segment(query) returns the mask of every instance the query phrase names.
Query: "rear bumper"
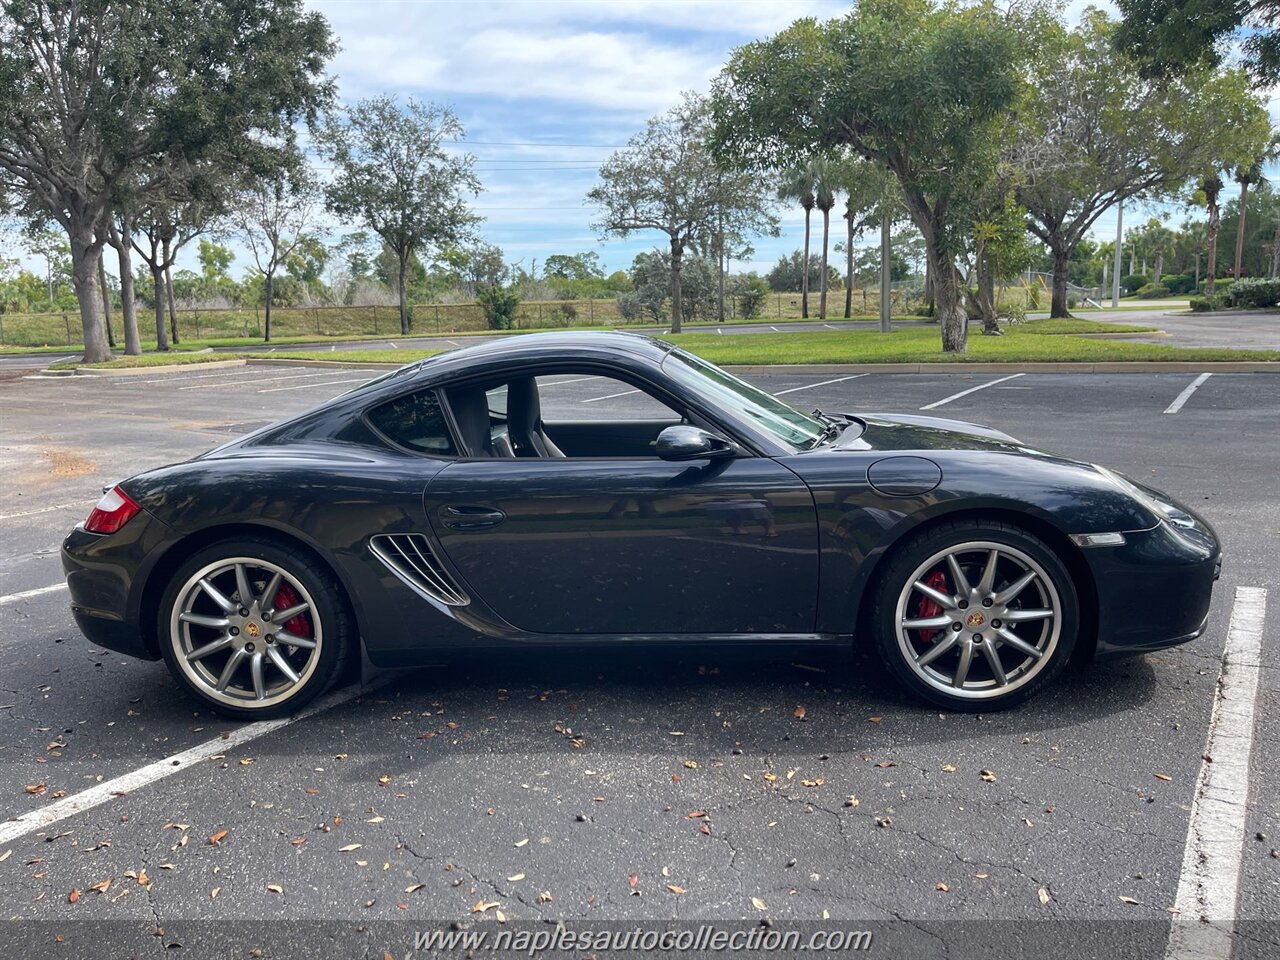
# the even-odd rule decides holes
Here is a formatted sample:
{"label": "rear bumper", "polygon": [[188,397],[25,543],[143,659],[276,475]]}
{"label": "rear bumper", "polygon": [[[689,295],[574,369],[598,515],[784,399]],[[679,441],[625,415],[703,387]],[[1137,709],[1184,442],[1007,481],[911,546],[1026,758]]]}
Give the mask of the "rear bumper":
{"label": "rear bumper", "polygon": [[1126,544],[1117,547],[1085,549],[1084,554],[1092,571],[1098,597],[1098,635],[1095,656],[1100,659],[1137,654],[1185,643],[1200,637],[1206,629],[1213,588],[1221,569],[1221,549],[1211,528],[1199,521],[1194,528],[1180,529],[1163,522],[1150,530],[1126,534]]}
{"label": "rear bumper", "polygon": [[87,533],[80,524],[64,540],[61,552],[62,565],[67,579],[72,613],[81,632],[93,644],[131,656],[146,659],[158,659],[158,654],[148,642],[140,621],[142,589],[137,575],[151,551],[165,538],[167,527],[143,513],[113,535]]}

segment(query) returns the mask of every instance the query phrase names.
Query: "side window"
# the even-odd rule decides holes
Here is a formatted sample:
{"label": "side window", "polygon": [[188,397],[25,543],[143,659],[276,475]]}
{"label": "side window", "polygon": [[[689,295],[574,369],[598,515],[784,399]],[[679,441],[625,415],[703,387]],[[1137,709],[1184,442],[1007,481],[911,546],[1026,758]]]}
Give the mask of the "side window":
{"label": "side window", "polygon": [[412,450],[439,456],[452,456],[457,453],[435,390],[424,390],[394,399],[375,408],[368,415],[368,419],[382,433],[397,444]]}
{"label": "side window", "polygon": [[624,381],[605,376],[566,373],[562,375],[541,375],[536,378],[542,418],[547,421],[616,420],[629,421],[652,420],[680,422],[681,415],[656,398]]}

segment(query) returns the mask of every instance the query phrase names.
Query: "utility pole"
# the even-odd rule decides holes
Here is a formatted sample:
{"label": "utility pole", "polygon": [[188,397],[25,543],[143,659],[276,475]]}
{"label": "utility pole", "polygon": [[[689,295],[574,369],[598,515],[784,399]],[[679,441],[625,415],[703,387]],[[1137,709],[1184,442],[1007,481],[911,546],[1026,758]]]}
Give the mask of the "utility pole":
{"label": "utility pole", "polygon": [[1115,246],[1112,282],[1112,308],[1118,308],[1120,296],[1120,281],[1122,250],[1123,210],[1123,198],[1117,203],[1117,232]]}
{"label": "utility pole", "polygon": [[890,314],[891,310],[891,259],[890,220],[886,211],[882,216],[881,229],[881,266],[880,289],[880,328],[882,333],[891,332]]}

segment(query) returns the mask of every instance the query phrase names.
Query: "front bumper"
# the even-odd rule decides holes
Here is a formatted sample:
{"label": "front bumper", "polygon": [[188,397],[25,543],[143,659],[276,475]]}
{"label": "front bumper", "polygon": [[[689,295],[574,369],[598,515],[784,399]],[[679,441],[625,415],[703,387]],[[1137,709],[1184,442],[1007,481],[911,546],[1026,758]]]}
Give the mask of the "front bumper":
{"label": "front bumper", "polygon": [[1195,526],[1181,529],[1163,521],[1150,530],[1126,533],[1125,545],[1082,550],[1093,575],[1098,601],[1098,634],[1095,656],[1101,659],[1142,653],[1195,640],[1205,632],[1213,587],[1221,568],[1221,549],[1216,537],[1208,525],[1197,518]]}
{"label": "front bumper", "polygon": [[138,575],[157,546],[165,540],[168,528],[148,515],[141,513],[116,534],[102,535],[87,532],[80,524],[65,538],[61,551],[62,564],[67,580],[73,616],[83,635],[93,644],[134,657],[153,660],[160,658],[142,623],[142,584]]}

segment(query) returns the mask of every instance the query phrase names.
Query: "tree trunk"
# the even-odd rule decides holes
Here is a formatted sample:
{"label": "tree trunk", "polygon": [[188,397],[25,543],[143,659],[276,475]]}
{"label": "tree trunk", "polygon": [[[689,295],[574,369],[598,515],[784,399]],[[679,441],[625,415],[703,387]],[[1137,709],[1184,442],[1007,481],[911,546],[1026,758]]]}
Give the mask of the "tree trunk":
{"label": "tree trunk", "polygon": [[112,226],[111,231],[111,242],[117,251],[120,275],[125,355],[134,356],[141,354],[140,336],[137,322],[135,293],[128,233],[130,226],[127,218],[122,218],[123,236]]}
{"label": "tree trunk", "polygon": [[1198,292],[1200,281],[1200,272],[1201,254],[1197,250],[1195,262],[1195,288]]}
{"label": "tree trunk", "polygon": [[823,217],[823,244],[821,258],[820,293],[819,318],[825,320],[827,316],[828,278],[828,257],[829,243],[830,209],[825,207],[822,211]]}
{"label": "tree trunk", "polygon": [[678,333],[682,332],[682,298],[681,277],[683,245],[673,238],[670,245],[671,251],[671,290],[672,314],[671,333]]}
{"label": "tree trunk", "polygon": [[165,313],[165,283],[163,269],[157,262],[150,266],[153,280],[154,306],[157,346],[157,351],[166,351],[170,349]]}
{"label": "tree trunk", "polygon": [[272,321],[273,279],[273,270],[265,273],[264,282],[264,342],[270,342],[272,333],[271,327]]}
{"label": "tree trunk", "polygon": [[408,336],[411,331],[411,327],[407,301],[407,288],[405,276],[407,268],[408,255],[407,252],[399,258],[399,266],[397,280],[397,289],[401,332],[401,336]]}
{"label": "tree trunk", "polygon": [[169,250],[169,241],[165,240],[164,245],[166,292],[172,338],[172,344],[180,344],[179,330],[178,329],[172,275],[172,265]]}
{"label": "tree trunk", "polygon": [[1154,258],[1154,274],[1152,282],[1154,286],[1158,286],[1163,272],[1163,249],[1160,249],[1155,252]]}
{"label": "tree trunk", "polygon": [[937,309],[936,294],[934,276],[934,269],[931,261],[926,257],[925,295],[927,314],[936,320],[937,316]]}
{"label": "tree trunk", "polygon": [[936,250],[934,242],[928,242],[929,263],[933,270],[938,320],[940,325],[943,351],[950,353],[967,353],[967,314],[963,307],[959,276],[950,254]]}
{"label": "tree trunk", "polygon": [[1240,199],[1234,270],[1234,278],[1239,280],[1242,270],[1242,261],[1246,230],[1248,182],[1243,180],[1240,185]]}
{"label": "tree trunk", "polygon": [[107,341],[100,311],[100,301],[97,295],[97,268],[101,252],[100,245],[94,242],[91,230],[85,226],[69,231],[70,236],[73,272],[73,284],[78,302],[84,341],[84,363],[95,363],[110,360],[112,355]]}
{"label": "tree trunk", "polygon": [[1209,205],[1207,226],[1208,242],[1205,294],[1213,295],[1216,270],[1217,246],[1218,233],[1220,226],[1220,215],[1216,203]]}
{"label": "tree trunk", "polygon": [[846,215],[847,227],[846,250],[846,291],[844,311],[844,317],[848,320],[852,315],[852,301],[854,290],[855,277],[854,272],[854,254],[853,250],[854,228],[852,213]]}
{"label": "tree trunk", "polygon": [[1071,316],[1068,306],[1067,295],[1070,255],[1071,251],[1064,246],[1052,247],[1053,259],[1053,279],[1050,318],[1067,318]]}
{"label": "tree trunk", "polygon": [[1131,250],[1129,270],[1129,275],[1134,275],[1136,272],[1136,246],[1131,246]]}
{"label": "tree trunk", "polygon": [[104,259],[101,253],[104,244],[100,241],[97,273],[98,283],[102,300],[104,322],[109,348],[115,349],[116,344],[112,327],[111,297],[106,275]]}
{"label": "tree trunk", "polygon": [[802,318],[808,318],[809,267],[810,257],[810,223],[811,207],[805,207],[805,223],[801,286],[802,304]]}
{"label": "tree trunk", "polygon": [[984,249],[978,257],[977,268],[977,297],[980,317],[982,322],[982,333],[986,335],[999,336],[1002,332],[997,321],[995,301],[995,278],[990,259]]}

